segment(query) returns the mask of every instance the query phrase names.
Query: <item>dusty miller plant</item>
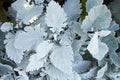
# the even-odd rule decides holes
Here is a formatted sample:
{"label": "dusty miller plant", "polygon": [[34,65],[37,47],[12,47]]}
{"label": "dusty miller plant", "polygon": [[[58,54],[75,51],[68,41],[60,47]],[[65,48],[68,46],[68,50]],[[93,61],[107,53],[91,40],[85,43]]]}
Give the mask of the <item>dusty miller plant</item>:
{"label": "dusty miller plant", "polygon": [[82,3],[78,0],[67,0],[62,6],[58,3],[52,0],[17,0],[13,3],[12,3],[8,10],[9,15],[12,16],[13,23],[9,22],[2,23],[1,27],[1,31],[4,32],[5,36],[4,44],[1,49],[0,64],[0,79],[3,80],[120,80],[120,59],[119,55],[116,51],[119,47],[120,39],[119,37],[115,38],[115,33],[119,28],[118,24],[111,18],[111,13],[107,6],[103,4],[103,0],[87,0],[86,5],[86,10],[87,14],[83,22],[81,19],[82,8],[81,7]]}

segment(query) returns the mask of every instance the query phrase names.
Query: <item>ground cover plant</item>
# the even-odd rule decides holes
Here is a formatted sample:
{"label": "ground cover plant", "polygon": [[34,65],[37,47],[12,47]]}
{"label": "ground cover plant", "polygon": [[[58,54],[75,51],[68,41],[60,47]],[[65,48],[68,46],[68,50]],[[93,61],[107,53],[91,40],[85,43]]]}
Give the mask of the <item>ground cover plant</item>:
{"label": "ground cover plant", "polygon": [[0,59],[0,80],[120,80],[120,40],[120,32],[119,28],[120,20],[118,12],[120,8],[119,6],[120,1],[117,0],[111,1],[107,4],[102,0],[60,0],[56,1],[52,0],[10,0],[11,5],[7,8],[3,8],[3,1],[0,2],[2,6],[0,6],[1,10],[0,19]]}

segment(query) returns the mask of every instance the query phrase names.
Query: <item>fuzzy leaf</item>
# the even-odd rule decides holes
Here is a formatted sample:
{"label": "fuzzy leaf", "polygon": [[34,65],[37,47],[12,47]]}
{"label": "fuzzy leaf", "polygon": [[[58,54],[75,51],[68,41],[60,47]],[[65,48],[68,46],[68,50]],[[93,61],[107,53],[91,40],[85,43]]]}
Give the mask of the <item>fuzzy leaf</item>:
{"label": "fuzzy leaf", "polygon": [[[10,16],[11,15],[14,17],[16,17],[16,20],[25,23],[23,24],[27,24],[27,25],[34,22],[37,18],[38,20],[38,17],[42,14],[43,10],[43,5],[39,5],[39,6],[33,4],[29,4],[30,2],[30,0],[18,0],[13,3],[12,4],[10,8],[9,9]],[[17,5],[20,4],[22,5]]]}
{"label": "fuzzy leaf", "polygon": [[99,60],[102,60],[107,53],[108,53],[109,49],[106,44],[98,40],[98,32],[95,32],[95,35],[94,33],[93,37],[90,42],[87,48],[91,55],[95,58]]}
{"label": "fuzzy leaf", "polygon": [[116,39],[113,34],[111,34],[107,36],[102,39],[102,42],[104,42],[108,45],[109,49],[109,52],[113,52],[118,49],[118,43]]}
{"label": "fuzzy leaf", "polygon": [[117,56],[119,55],[115,52],[109,52],[110,60],[118,67],[120,67],[120,56]]}
{"label": "fuzzy leaf", "polygon": [[103,1],[104,0],[87,0],[86,5],[86,9],[88,13],[93,7],[97,6],[102,5]]}
{"label": "fuzzy leaf", "polygon": [[81,77],[76,73],[74,73],[70,75],[63,73],[63,72],[52,65],[48,65],[50,66],[47,66],[47,68],[45,72],[46,73],[50,76],[51,79],[49,80],[81,80]]}
{"label": "fuzzy leaf", "polygon": [[83,20],[81,27],[85,33],[86,32],[89,31],[93,28],[95,32],[96,31],[104,29],[107,29],[110,25],[110,23],[112,19],[111,18],[111,14],[107,7],[105,5],[101,5],[99,6],[93,7],[88,14],[88,17],[87,15],[84,21]]}
{"label": "fuzzy leaf", "polygon": [[61,6],[59,4],[52,0],[48,5],[46,15],[45,21],[50,28],[51,26],[51,30],[54,32],[57,32],[55,31],[59,32],[63,30],[62,27],[66,27],[67,22],[66,24],[67,17],[66,19],[66,13],[65,13],[63,8],[61,8]]}
{"label": "fuzzy leaf", "polygon": [[[19,12],[19,10],[24,9],[24,6],[22,6],[28,2],[25,0],[17,0],[11,4],[11,8],[17,12]],[[23,5],[18,5],[18,4],[22,4]]]}
{"label": "fuzzy leaf", "polygon": [[[53,44],[48,42],[49,41],[44,41],[38,45],[36,50],[36,54],[32,55],[29,60],[30,61],[27,67],[26,71],[32,71],[37,70],[42,67],[44,66],[46,59],[46,57],[51,50],[53,46]],[[35,66],[32,66],[33,65]]]}
{"label": "fuzzy leaf", "polygon": [[46,61],[46,58],[38,59],[38,54],[35,54],[31,56],[29,60],[29,63],[26,69],[27,72],[32,71],[38,70],[43,67]]}
{"label": "fuzzy leaf", "polygon": [[94,54],[98,53],[99,49],[98,38],[98,32],[96,32],[93,36],[93,37],[90,42],[87,48],[88,49],[90,53],[96,55]]}
{"label": "fuzzy leaf", "polygon": [[[72,48],[68,45],[61,44],[63,45],[59,46],[55,46],[55,47],[50,57],[51,61],[54,65],[54,66],[63,72],[67,74],[72,74],[72,65],[73,57],[73,53]],[[64,67],[63,65],[64,63]]]}
{"label": "fuzzy leaf", "polygon": [[69,21],[78,21],[76,20],[80,17],[81,11],[80,7],[81,8],[80,0],[67,0],[63,6],[64,9],[67,14],[68,20]]}
{"label": "fuzzy leaf", "polygon": [[47,67],[45,73],[46,73],[52,78],[55,80],[66,80],[71,78],[71,75],[68,75],[64,73],[60,70],[55,67],[56,66],[50,65],[48,66]]}
{"label": "fuzzy leaf", "polygon": [[42,5],[40,6],[31,5],[27,3],[22,5],[25,7],[24,8],[20,10],[19,11],[17,14],[17,20],[20,21],[21,21],[25,24],[33,23],[42,13],[43,11],[43,6]]}
{"label": "fuzzy leaf", "polygon": [[15,39],[15,38],[18,34],[19,32],[15,35],[11,34],[13,33],[8,33],[6,36],[6,40],[3,42],[7,45],[5,45],[6,51],[7,54],[10,59],[15,61],[16,63],[20,63],[23,57],[23,53],[24,54],[21,50],[14,47]]}
{"label": "fuzzy leaf", "polygon": [[116,66],[120,67],[120,58],[115,51],[118,49],[118,43],[115,37],[111,34],[112,35],[109,35],[101,40],[106,43],[108,45],[109,49],[109,53],[110,59]]}
{"label": "fuzzy leaf", "polygon": [[92,56],[99,60],[102,60],[108,52],[109,50],[108,46],[104,43],[100,42],[102,43],[99,43],[99,52],[95,55]]}
{"label": "fuzzy leaf", "polygon": [[51,45],[48,41],[44,41],[38,45],[36,50],[38,57],[37,55],[37,59],[41,59],[45,57],[52,49],[53,45],[51,42]]}
{"label": "fuzzy leaf", "polygon": [[18,49],[22,49],[20,50],[26,51],[27,50],[28,51],[33,49],[36,48],[36,47],[39,43],[43,41],[43,33],[40,29],[39,25],[38,25],[34,27],[28,26],[30,27],[25,27],[25,30],[24,28],[25,31],[23,31],[16,36],[14,46]]}

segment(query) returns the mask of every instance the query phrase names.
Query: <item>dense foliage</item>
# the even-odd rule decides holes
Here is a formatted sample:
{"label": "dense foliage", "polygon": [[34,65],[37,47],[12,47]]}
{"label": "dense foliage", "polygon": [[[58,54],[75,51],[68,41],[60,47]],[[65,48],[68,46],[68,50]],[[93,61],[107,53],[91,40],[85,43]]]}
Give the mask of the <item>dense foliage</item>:
{"label": "dense foliage", "polygon": [[116,0],[110,3],[106,6],[103,0],[58,0],[57,2],[53,0],[20,0],[12,1],[10,0],[11,4],[7,9],[1,6],[5,3],[1,0],[0,8],[2,8],[1,12],[3,16],[0,19],[1,28],[0,34],[1,38],[0,39],[0,80],[120,80],[120,54],[119,47],[120,43],[119,26],[119,18],[114,15],[118,15],[117,11],[113,11],[114,6],[112,5],[115,4],[120,5]]}

